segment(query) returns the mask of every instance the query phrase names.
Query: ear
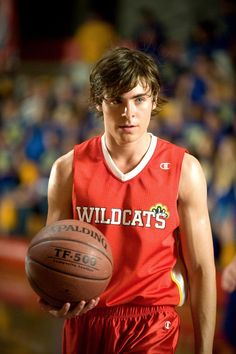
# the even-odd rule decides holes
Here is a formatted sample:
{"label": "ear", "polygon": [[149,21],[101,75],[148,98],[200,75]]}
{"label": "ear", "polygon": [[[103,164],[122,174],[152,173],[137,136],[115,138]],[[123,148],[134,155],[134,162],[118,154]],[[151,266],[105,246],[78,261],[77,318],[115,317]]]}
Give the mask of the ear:
{"label": "ear", "polygon": [[154,110],[157,106],[157,105],[156,101],[153,101],[152,106],[152,110]]}
{"label": "ear", "polygon": [[102,106],[100,105],[96,105],[96,109],[100,112],[102,112]]}

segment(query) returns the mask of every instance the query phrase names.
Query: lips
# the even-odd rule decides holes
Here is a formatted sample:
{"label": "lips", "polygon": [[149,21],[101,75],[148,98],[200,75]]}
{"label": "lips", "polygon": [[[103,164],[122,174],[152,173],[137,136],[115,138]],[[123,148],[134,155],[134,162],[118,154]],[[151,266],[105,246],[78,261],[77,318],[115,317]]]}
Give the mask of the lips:
{"label": "lips", "polygon": [[134,128],[137,126],[133,125],[122,125],[118,127],[124,129],[129,128]]}
{"label": "lips", "polygon": [[120,128],[119,129],[123,131],[121,132],[128,133],[132,133],[137,126],[133,125],[123,125],[118,127]]}

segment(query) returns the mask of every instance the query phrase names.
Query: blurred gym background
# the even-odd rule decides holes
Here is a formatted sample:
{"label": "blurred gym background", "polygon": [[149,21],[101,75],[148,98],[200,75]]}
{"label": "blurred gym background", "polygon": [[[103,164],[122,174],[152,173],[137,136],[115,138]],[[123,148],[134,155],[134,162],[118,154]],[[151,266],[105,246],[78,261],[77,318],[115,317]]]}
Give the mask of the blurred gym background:
{"label": "blurred gym background", "polygon": [[[152,55],[160,68],[163,88],[162,93],[169,100],[158,118],[151,123],[151,130],[156,134],[185,147],[201,161],[208,181],[209,205],[213,233],[217,271],[218,293],[217,323],[214,350],[215,354],[230,354],[236,352],[236,293],[230,295],[223,292],[220,285],[221,270],[235,255],[236,233],[236,142],[235,138],[236,126],[235,74],[236,64],[236,8],[234,0],[200,0],[196,1],[182,0],[114,0],[109,2],[102,0],[60,0],[56,1],[34,0],[0,0],[0,350],[1,354],[60,354],[62,322],[49,317],[39,310],[36,297],[28,285],[24,272],[24,258],[29,241],[45,223],[47,208],[47,185],[49,172],[53,162],[60,155],[70,150],[74,144],[102,131],[102,124],[87,107],[88,77],[91,66],[108,48],[121,45],[140,49]],[[193,354],[192,331],[188,302],[181,310],[182,323],[178,354]]]}

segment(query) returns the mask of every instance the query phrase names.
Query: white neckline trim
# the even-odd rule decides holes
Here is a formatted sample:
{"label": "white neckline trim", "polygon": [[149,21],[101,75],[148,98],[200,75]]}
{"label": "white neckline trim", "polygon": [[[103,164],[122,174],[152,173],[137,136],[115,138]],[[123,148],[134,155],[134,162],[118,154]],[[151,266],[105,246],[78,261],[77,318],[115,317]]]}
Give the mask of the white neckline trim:
{"label": "white neckline trim", "polygon": [[148,163],[153,155],[154,152],[157,144],[157,137],[155,136],[151,133],[149,133],[151,137],[151,141],[148,149],[146,153],[140,162],[134,169],[127,173],[125,173],[121,172],[112,159],[108,150],[106,146],[105,139],[105,134],[103,134],[101,138],[102,150],[104,157],[105,160],[109,168],[115,176],[119,179],[124,182],[129,180],[133,178],[139,174],[144,168]]}

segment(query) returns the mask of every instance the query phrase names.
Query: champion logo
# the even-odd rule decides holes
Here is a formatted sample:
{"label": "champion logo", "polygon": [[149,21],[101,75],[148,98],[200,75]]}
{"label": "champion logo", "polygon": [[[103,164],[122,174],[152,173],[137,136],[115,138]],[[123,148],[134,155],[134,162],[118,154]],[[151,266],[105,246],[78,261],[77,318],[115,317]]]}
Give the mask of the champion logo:
{"label": "champion logo", "polygon": [[164,170],[169,170],[170,168],[170,163],[168,162],[163,162],[160,164],[160,168]]}
{"label": "champion logo", "polygon": [[171,325],[171,322],[170,321],[166,321],[165,324],[165,329],[170,329]]}

